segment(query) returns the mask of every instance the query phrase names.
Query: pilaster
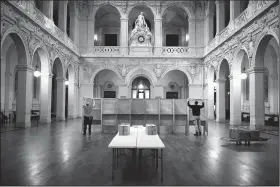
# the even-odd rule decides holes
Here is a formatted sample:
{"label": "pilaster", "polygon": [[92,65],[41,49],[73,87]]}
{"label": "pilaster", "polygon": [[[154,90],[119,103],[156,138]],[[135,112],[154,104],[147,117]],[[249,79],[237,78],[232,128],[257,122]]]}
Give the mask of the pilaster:
{"label": "pilaster", "polygon": [[264,127],[264,101],[264,79],[263,75],[265,71],[265,67],[252,67],[254,68],[250,68],[249,72],[250,76],[250,121],[250,127],[254,129],[263,129]]}
{"label": "pilaster", "polygon": [[226,112],[225,105],[225,84],[226,80],[224,79],[218,79],[217,82],[217,87],[216,91],[217,95],[217,110],[216,114],[217,116],[216,121],[220,122],[224,122],[225,120],[225,110]]}
{"label": "pilaster", "polygon": [[18,77],[18,90],[21,90],[16,93],[16,101],[17,99],[16,106],[16,127],[30,127],[31,125],[30,119],[31,111],[32,98],[32,94],[30,94],[30,90],[32,90],[32,84],[33,68],[29,66],[25,65],[17,65]]}
{"label": "pilaster", "polygon": [[120,18],[121,24],[121,31],[120,46],[122,47],[121,51],[122,49],[122,54],[125,55],[129,54],[128,53],[128,47],[127,49],[128,45],[128,18]]}
{"label": "pilaster", "polygon": [[65,83],[66,79],[64,78],[57,78],[57,96],[56,113],[56,121],[61,121],[65,120]]}
{"label": "pilaster", "polygon": [[216,2],[216,20],[217,18],[216,24],[217,28],[216,29],[216,34],[219,34],[225,27],[225,5],[224,1],[219,1],[221,0],[217,1]]}

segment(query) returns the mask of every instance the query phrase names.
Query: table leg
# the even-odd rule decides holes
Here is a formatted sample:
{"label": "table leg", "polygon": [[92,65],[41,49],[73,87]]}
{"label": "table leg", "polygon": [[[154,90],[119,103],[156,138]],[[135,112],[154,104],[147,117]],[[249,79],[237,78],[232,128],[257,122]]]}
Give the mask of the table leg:
{"label": "table leg", "polygon": [[119,155],[119,149],[116,149],[116,166],[118,169],[118,165]]}
{"label": "table leg", "polygon": [[141,161],[142,153],[142,149],[139,149],[139,171],[141,171]]}
{"label": "table leg", "polygon": [[163,149],[161,149],[161,181],[163,181]]}
{"label": "table leg", "polygon": [[114,180],[114,176],[115,162],[115,150],[113,147],[112,160],[112,180]]}
{"label": "table leg", "polygon": [[158,171],[158,149],[156,149],[156,171]]}

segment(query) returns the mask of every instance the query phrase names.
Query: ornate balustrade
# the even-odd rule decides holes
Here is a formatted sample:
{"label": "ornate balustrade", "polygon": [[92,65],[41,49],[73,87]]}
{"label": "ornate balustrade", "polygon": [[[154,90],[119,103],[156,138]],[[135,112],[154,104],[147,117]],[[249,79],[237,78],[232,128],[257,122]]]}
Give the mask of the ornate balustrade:
{"label": "ornate balustrade", "polygon": [[245,11],[244,11],[228,25],[225,29],[215,36],[215,38],[210,42],[206,45],[205,52],[205,56],[236,33],[237,32],[239,31],[246,25],[260,14],[265,10],[276,2],[276,0],[271,0],[273,1],[254,1],[250,2],[250,3]]}
{"label": "ornate balustrade", "polygon": [[189,54],[189,47],[162,47],[162,55],[166,56],[179,55],[184,55]]}
{"label": "ornate balustrade", "polygon": [[7,1],[10,3],[36,23],[40,26],[68,48],[74,52],[74,53],[79,54],[78,48],[76,44],[69,38],[67,34],[63,32],[55,25],[53,21],[47,18],[41,11],[37,9],[33,3],[30,2],[32,1],[23,0],[19,0],[17,1]]}

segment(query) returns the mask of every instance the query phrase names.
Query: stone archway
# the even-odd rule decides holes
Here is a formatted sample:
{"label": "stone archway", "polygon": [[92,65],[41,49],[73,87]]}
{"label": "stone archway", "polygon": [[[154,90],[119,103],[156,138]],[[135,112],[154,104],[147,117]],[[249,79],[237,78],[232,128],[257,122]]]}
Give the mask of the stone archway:
{"label": "stone archway", "polygon": [[32,66],[34,70],[34,71],[39,70],[42,74],[38,77],[33,76],[33,96],[32,103],[34,107],[34,102],[39,104],[40,108],[33,108],[32,106],[32,111],[40,111],[40,123],[50,123],[51,121],[51,116],[50,105],[49,94],[51,94],[50,90],[48,89],[51,89],[51,82],[49,78],[50,73],[48,52],[42,48],[40,47],[35,50],[33,57]]}
{"label": "stone archway", "polygon": [[[3,94],[2,90],[2,82],[6,82],[6,80],[10,83],[10,80],[15,80],[11,89],[14,90],[14,95],[12,99],[16,102],[13,108],[10,112],[13,116],[16,121],[16,127],[27,127],[31,126],[30,117],[32,98],[29,93],[32,88],[31,87],[32,73],[32,69],[29,65],[29,58],[28,54],[27,49],[20,35],[14,31],[11,30],[6,32],[2,38],[1,43],[1,53],[4,57],[3,62],[5,63],[1,63],[1,70],[7,70],[6,67],[9,62],[9,72],[14,72],[13,76],[8,80],[5,77],[5,72],[3,75],[1,71],[1,75],[1,100],[2,96],[6,95],[10,99],[12,95]],[[11,60],[15,62],[13,66],[13,70],[10,69],[11,65]],[[4,107],[1,103],[1,111]],[[13,49],[9,47],[12,45],[14,45]],[[10,49],[14,52],[9,52]],[[3,90],[6,90],[5,87]]]}
{"label": "stone archway", "polygon": [[57,121],[65,120],[65,84],[63,67],[62,63],[59,57],[54,60],[52,73],[53,71],[52,83],[52,105],[51,109],[52,117],[53,118]]}
{"label": "stone archway", "polygon": [[217,107],[216,114],[217,116],[216,121],[221,122],[225,122],[225,120],[229,118],[230,110],[230,93],[229,88],[230,86],[229,81],[229,77],[228,77],[230,73],[229,64],[227,60],[225,59],[224,58],[220,64],[220,65],[217,76],[217,92]]}
{"label": "stone archway", "polygon": [[65,93],[66,91],[65,98],[65,117],[66,119],[70,119],[75,118],[75,84],[75,80],[74,69],[72,65],[70,64],[67,69],[66,72],[66,81],[68,81],[66,85],[66,88]]}
{"label": "stone archway", "polygon": [[[253,57],[252,67],[250,71],[250,126],[260,130],[265,128],[265,114],[270,114],[270,104],[275,109],[277,109],[275,113],[279,115],[279,103],[280,97],[279,90],[280,86],[279,75],[280,70],[279,69],[279,40],[272,35],[268,34],[261,37],[259,41]],[[268,102],[270,98],[272,102]],[[278,103],[274,105],[273,103]],[[273,93],[270,95],[268,94]]]}

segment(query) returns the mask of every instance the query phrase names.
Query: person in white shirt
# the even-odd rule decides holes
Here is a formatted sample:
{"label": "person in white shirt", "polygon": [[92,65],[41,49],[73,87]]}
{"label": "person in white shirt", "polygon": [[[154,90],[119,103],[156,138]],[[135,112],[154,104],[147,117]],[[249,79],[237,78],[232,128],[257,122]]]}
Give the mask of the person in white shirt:
{"label": "person in white shirt", "polygon": [[83,135],[87,134],[86,133],[87,125],[89,126],[89,135],[91,135],[91,130],[92,118],[93,120],[92,112],[95,104],[94,101],[92,106],[91,107],[87,101],[86,105],[83,106],[84,110],[84,128]]}

